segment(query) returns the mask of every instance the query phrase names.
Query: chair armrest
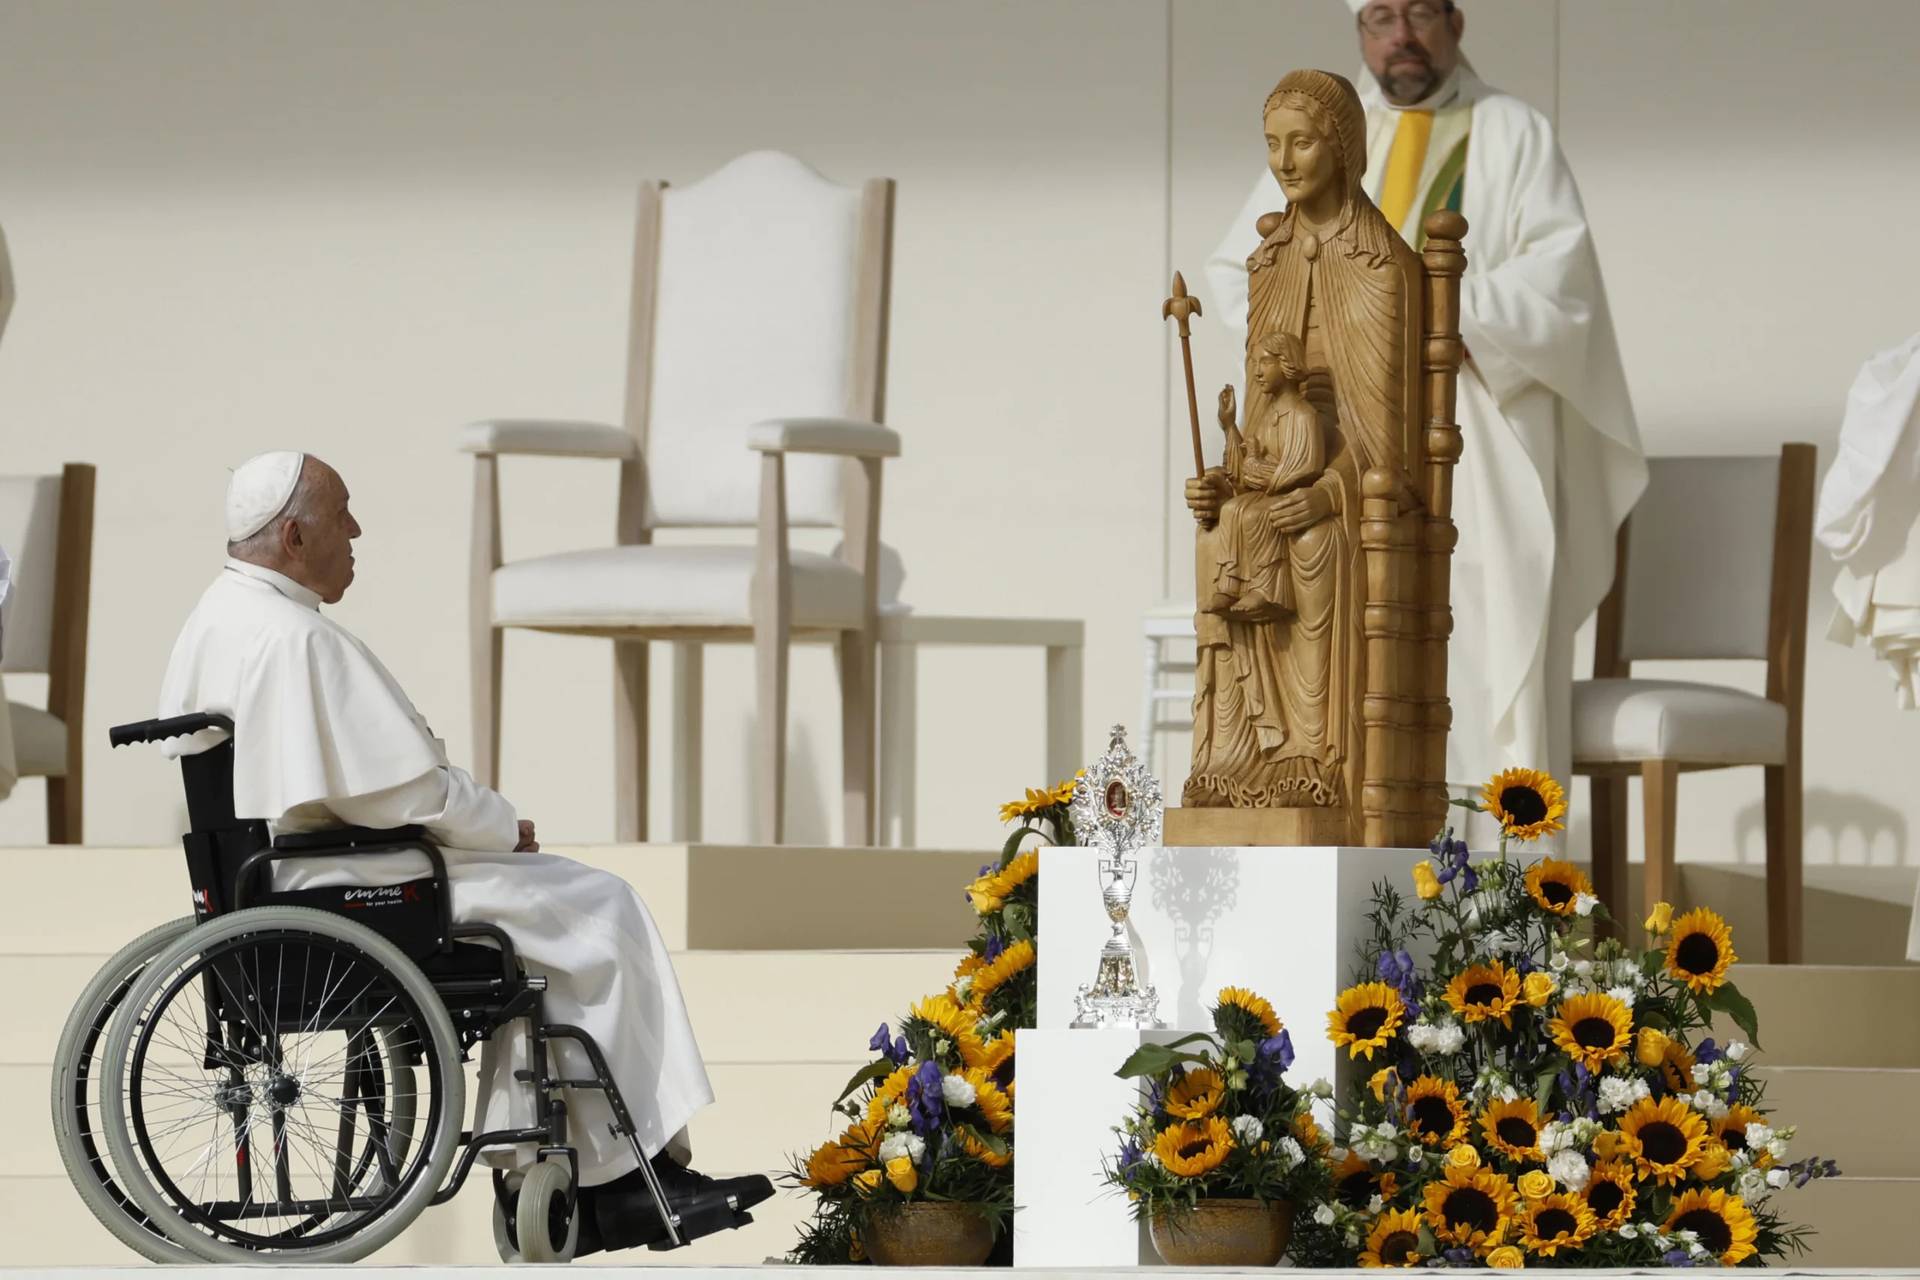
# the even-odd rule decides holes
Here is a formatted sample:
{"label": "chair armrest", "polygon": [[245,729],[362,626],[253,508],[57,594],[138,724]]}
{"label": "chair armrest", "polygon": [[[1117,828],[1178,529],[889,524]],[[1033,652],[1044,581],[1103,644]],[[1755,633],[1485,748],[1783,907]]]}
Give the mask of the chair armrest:
{"label": "chair armrest", "polygon": [[419,825],[406,825],[389,829],[375,829],[353,826],[334,827],[308,832],[282,834],[274,839],[271,849],[280,854],[309,854],[313,853],[344,854],[364,850],[371,852],[385,851],[397,845],[427,842],[426,829]]}
{"label": "chair armrest", "polygon": [[630,433],[609,425],[580,421],[497,419],[471,423],[461,428],[456,447],[461,451],[476,454],[504,454],[626,459],[637,454],[637,443]]}
{"label": "chair armrest", "polygon": [[888,427],[874,423],[840,418],[795,418],[767,420],[751,425],[748,436],[748,447],[764,453],[800,453],[841,455],[862,458],[891,458],[900,455],[900,439],[898,433]]}

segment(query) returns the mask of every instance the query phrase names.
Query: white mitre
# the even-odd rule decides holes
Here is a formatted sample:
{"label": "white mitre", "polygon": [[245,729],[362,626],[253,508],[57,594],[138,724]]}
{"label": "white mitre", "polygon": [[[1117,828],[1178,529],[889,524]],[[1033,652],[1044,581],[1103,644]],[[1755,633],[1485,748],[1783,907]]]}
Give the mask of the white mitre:
{"label": "white mitre", "polygon": [[228,542],[239,542],[260,531],[286,508],[298,483],[306,456],[302,452],[281,450],[262,453],[250,458],[232,471],[224,503]]}

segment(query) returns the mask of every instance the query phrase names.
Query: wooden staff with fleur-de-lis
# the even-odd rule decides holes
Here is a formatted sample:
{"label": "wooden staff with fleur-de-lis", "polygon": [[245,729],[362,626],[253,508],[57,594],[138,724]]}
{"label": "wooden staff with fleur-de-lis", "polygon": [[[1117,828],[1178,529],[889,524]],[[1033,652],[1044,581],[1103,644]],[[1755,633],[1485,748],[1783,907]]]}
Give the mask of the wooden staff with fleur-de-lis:
{"label": "wooden staff with fleur-de-lis", "polygon": [[1199,300],[1188,294],[1181,274],[1176,272],[1172,284],[1173,293],[1163,304],[1163,318],[1176,319],[1182,355],[1190,420],[1192,443],[1197,477],[1204,478],[1206,472],[1198,414],[1194,375],[1190,349],[1189,317],[1203,314]]}

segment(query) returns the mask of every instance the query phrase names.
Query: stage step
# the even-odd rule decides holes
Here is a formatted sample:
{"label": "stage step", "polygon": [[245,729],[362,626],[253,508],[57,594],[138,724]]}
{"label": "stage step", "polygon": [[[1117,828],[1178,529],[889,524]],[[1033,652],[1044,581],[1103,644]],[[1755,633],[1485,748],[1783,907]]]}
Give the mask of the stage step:
{"label": "stage step", "polygon": [[1920,1258],[1920,1245],[1913,1236],[1914,1224],[1920,1223],[1920,1178],[1848,1177],[1817,1181],[1804,1188],[1777,1192],[1773,1202],[1789,1220],[1813,1229],[1806,1254],[1785,1261],[1794,1268],[1912,1268]]}
{"label": "stage step", "polygon": [[[1729,975],[1758,1010],[1762,1053],[1757,1061],[1763,1069],[1774,1065],[1870,1068],[1920,1068],[1920,989],[1920,966],[1771,965],[1739,963]],[[1728,1019],[1717,1019],[1713,1032],[1721,1043],[1745,1037]]]}

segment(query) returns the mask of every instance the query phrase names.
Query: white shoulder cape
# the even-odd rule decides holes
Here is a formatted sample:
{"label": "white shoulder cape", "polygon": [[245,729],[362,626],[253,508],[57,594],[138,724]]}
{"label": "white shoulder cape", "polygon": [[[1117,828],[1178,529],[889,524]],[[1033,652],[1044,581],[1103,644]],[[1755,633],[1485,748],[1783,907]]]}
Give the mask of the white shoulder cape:
{"label": "white shoulder cape", "polygon": [[[220,712],[233,718],[235,746],[234,802],[236,815],[276,820],[296,806],[362,796],[406,784],[447,763],[443,749],[390,672],[355,636],[294,595],[311,595],[271,572],[231,563],[201,597],[178,638],[162,686],[159,714],[164,717],[196,712]],[[212,730],[165,744],[170,756],[208,750],[226,737]]]}

